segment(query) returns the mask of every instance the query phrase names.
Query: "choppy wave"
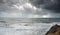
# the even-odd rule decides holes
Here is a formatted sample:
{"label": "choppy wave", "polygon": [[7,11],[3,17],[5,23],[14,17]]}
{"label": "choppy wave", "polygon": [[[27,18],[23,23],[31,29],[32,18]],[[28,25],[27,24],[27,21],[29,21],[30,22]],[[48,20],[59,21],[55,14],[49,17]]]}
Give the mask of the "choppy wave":
{"label": "choppy wave", "polygon": [[[16,23],[14,24],[10,24],[6,23],[8,24],[2,23],[0,23],[0,33],[1,31],[0,35],[46,35],[44,34],[54,25],[58,23],[59,22],[54,22],[56,23],[49,24],[43,23],[45,24],[41,23],[33,23],[35,24],[31,23],[18,23],[20,24]],[[25,26],[26,25],[28,26]],[[3,33],[4,33],[5,34],[3,34]]]}
{"label": "choppy wave", "polygon": [[[57,24],[60,25],[60,22],[43,23],[43,22],[38,23],[37,21],[36,23],[32,23],[32,22],[31,23],[27,22],[27,23],[25,23],[24,22],[23,23],[21,21],[23,21],[24,20],[24,21],[33,21],[30,19],[28,20],[27,19],[25,20],[24,18],[23,20],[21,19],[21,20],[18,19],[4,19],[2,20],[2,19],[0,19],[0,35],[45,35],[46,32],[51,28],[53,25]],[[19,22],[20,21],[20,22]]]}

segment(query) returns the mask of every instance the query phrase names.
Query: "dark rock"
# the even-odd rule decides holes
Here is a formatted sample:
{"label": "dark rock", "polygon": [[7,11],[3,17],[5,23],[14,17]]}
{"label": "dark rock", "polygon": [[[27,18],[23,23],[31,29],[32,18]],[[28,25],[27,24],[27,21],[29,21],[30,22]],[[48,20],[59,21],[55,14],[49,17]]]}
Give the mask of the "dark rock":
{"label": "dark rock", "polygon": [[60,35],[60,26],[59,25],[55,25],[51,27],[51,29],[44,35]]}

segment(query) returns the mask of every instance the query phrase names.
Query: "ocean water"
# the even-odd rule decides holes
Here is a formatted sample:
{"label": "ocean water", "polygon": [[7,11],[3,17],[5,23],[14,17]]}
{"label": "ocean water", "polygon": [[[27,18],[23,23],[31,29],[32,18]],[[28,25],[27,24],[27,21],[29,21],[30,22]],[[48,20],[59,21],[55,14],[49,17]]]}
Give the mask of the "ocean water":
{"label": "ocean water", "polygon": [[[56,24],[60,25],[60,22],[58,22],[58,19],[55,23],[55,18],[53,22],[47,22],[41,21],[43,22],[37,22],[35,18],[34,20],[36,21],[34,21],[30,19],[7,19],[3,18],[5,19],[0,19],[0,35],[45,35],[48,30],[54,25]],[[45,21],[47,20],[45,19],[44,19]],[[40,20],[40,19],[39,18],[39,20]],[[43,19],[42,18],[42,20],[43,20]]]}

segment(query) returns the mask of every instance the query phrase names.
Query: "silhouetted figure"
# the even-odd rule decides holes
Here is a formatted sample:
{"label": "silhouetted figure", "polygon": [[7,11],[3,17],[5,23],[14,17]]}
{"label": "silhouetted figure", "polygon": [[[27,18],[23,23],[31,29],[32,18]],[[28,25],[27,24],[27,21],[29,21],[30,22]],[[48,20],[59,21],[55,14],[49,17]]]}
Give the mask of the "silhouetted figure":
{"label": "silhouetted figure", "polygon": [[59,25],[55,25],[52,27],[51,28],[45,35],[60,35],[60,26]]}

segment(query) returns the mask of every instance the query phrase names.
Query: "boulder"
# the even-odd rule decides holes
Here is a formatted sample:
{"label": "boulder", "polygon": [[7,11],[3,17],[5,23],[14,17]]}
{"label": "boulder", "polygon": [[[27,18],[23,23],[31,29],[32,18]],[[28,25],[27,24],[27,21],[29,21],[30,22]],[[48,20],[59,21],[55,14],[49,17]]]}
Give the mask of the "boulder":
{"label": "boulder", "polygon": [[51,27],[51,29],[44,35],[60,35],[60,26],[59,25],[55,25]]}

